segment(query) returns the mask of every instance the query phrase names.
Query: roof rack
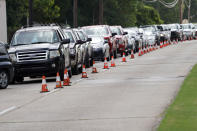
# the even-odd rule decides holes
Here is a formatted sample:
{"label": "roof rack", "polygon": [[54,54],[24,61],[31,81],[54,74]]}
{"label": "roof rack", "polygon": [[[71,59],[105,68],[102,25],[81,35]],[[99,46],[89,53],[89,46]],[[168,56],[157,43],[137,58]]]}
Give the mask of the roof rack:
{"label": "roof rack", "polygon": [[44,23],[39,24],[41,23],[36,23],[32,25],[25,25],[21,27],[21,29],[28,28],[28,27],[32,27],[45,26],[61,26],[57,23],[46,23],[48,24]]}

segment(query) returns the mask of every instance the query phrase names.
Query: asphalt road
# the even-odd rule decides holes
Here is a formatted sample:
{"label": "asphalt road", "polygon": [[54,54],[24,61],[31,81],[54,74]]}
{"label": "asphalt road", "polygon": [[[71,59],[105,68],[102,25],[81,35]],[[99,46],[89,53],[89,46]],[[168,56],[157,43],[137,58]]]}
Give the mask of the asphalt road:
{"label": "asphalt road", "polygon": [[134,60],[132,60],[127,57],[127,63],[121,63],[121,58],[114,60],[117,66],[104,71],[102,62],[95,64],[99,71],[99,74],[91,74],[91,69],[88,69],[88,79],[80,79],[81,75],[71,77],[72,85],[63,89],[54,89],[55,85],[55,79],[53,78],[47,79],[48,88],[49,88],[51,92],[43,94],[39,93],[41,89],[41,79],[26,79],[25,83],[21,84],[11,85],[5,90],[0,90],[0,131],[146,131],[155,130],[160,120],[162,119],[165,108],[170,104],[177,93],[184,79],[193,66],[197,61],[197,41],[189,41],[169,46],[152,52],[139,57],[136,54]]}

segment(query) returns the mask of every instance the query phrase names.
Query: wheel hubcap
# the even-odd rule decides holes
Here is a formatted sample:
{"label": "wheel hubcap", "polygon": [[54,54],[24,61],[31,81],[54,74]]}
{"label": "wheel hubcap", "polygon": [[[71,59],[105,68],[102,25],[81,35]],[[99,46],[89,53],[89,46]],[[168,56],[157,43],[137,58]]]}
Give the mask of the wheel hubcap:
{"label": "wheel hubcap", "polygon": [[7,74],[5,72],[1,72],[0,75],[0,83],[2,87],[5,87],[7,85],[8,81]]}

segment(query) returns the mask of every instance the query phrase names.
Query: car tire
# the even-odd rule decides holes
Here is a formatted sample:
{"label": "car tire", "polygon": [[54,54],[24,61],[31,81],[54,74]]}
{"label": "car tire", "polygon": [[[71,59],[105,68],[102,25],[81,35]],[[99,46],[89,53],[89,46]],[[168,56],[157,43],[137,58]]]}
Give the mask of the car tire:
{"label": "car tire", "polygon": [[5,71],[0,71],[0,89],[6,89],[8,85],[9,81],[9,77],[7,72]]}
{"label": "car tire", "polygon": [[89,53],[88,55],[87,53],[85,62],[86,68],[87,68],[91,67],[90,66]]}

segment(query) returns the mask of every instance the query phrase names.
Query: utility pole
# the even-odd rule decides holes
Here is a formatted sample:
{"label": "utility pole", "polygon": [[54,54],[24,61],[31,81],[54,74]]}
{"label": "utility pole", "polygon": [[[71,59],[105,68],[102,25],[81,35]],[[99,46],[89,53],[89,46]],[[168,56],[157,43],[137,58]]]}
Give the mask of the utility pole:
{"label": "utility pole", "polygon": [[103,24],[103,0],[99,0],[99,23],[100,25]]}
{"label": "utility pole", "polygon": [[78,5],[77,7],[78,3],[78,0],[74,0],[73,3],[73,26],[76,28],[78,25],[78,19],[77,21],[78,13]]}
{"label": "utility pole", "polygon": [[190,22],[190,16],[191,4],[191,0],[189,0],[188,13],[188,22]]}
{"label": "utility pole", "polygon": [[179,0],[179,7],[180,19],[180,24],[182,24],[183,17],[182,4],[182,0]]}
{"label": "utility pole", "polygon": [[33,0],[29,0],[29,23],[27,24],[32,25],[33,25],[33,10],[32,12],[33,7],[32,9],[33,4]]}

